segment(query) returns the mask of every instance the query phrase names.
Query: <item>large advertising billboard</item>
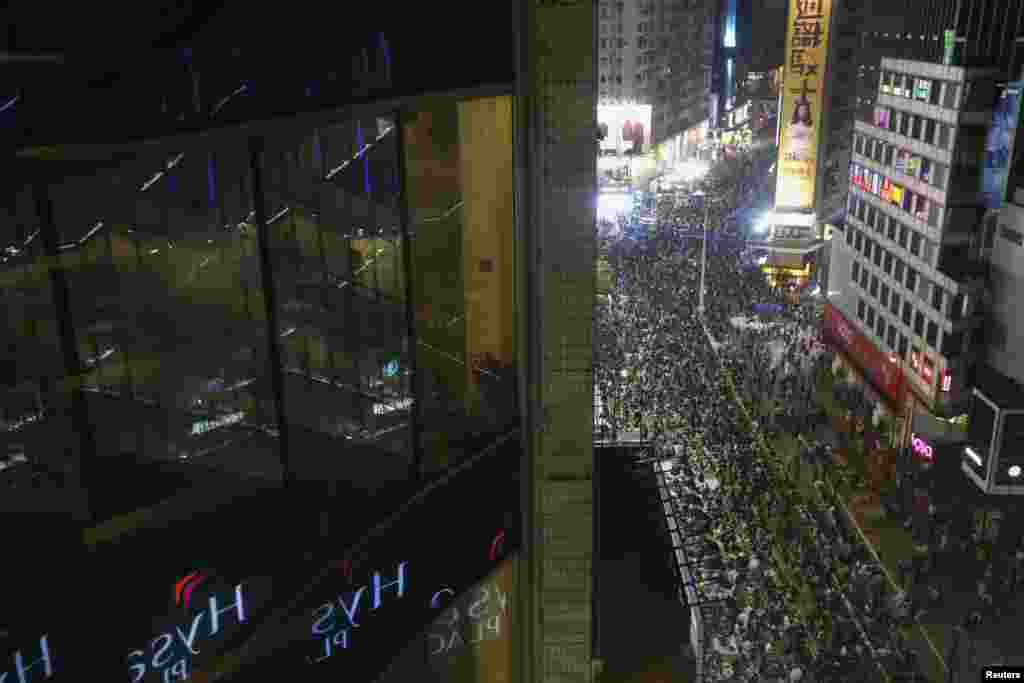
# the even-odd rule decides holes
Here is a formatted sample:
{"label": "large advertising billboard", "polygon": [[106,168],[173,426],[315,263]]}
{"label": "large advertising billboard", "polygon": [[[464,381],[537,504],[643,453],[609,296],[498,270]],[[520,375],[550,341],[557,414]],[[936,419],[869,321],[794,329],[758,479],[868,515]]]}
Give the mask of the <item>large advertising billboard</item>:
{"label": "large advertising billboard", "polygon": [[791,0],[787,36],[787,49],[780,116],[781,128],[777,177],[776,210],[811,210],[814,206],[817,155],[820,133],[831,10],[831,0]]}
{"label": "large advertising billboard", "polygon": [[986,143],[984,168],[982,176],[982,191],[986,205],[989,209],[996,209],[1001,206],[1006,190],[1007,176],[1014,149],[1015,134],[1020,114],[1021,94],[1024,82],[1008,82],[996,103],[993,113],[992,125],[988,132]]}
{"label": "large advertising billboard", "polygon": [[598,105],[598,125],[603,137],[600,148],[604,152],[614,152],[620,154],[632,149],[638,153],[646,151],[651,143],[652,125],[652,105]]}

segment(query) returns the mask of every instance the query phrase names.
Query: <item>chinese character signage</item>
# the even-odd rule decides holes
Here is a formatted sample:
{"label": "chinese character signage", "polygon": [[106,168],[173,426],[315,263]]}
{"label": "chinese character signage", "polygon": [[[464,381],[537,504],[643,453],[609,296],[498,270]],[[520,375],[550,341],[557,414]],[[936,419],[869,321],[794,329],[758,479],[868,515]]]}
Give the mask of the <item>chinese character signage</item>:
{"label": "chinese character signage", "polygon": [[780,154],[777,178],[776,210],[801,210],[812,209],[814,205],[817,153],[822,117],[821,113],[827,54],[827,34],[830,24],[831,0],[791,0],[788,27],[784,85],[782,95]]}

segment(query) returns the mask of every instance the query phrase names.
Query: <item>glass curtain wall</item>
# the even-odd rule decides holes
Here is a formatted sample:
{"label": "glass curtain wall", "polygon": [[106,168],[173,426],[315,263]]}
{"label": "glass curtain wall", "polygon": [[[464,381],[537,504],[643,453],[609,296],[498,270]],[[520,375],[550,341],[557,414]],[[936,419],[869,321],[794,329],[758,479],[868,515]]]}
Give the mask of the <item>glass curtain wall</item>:
{"label": "glass curtain wall", "polygon": [[[44,170],[6,188],[0,221],[0,292],[6,314],[0,356],[0,507],[6,526],[22,530],[23,574],[31,582],[88,548],[102,583],[159,575],[158,604],[165,600],[163,587],[199,567],[241,563],[242,549],[283,549],[317,558],[352,541],[415,490],[518,427],[513,338],[512,181],[512,100],[506,97],[436,99],[398,111],[373,107],[306,125],[296,119],[102,150],[101,156],[71,163],[63,150],[51,148],[33,162]],[[228,529],[228,540],[209,531],[239,499],[308,489],[296,510],[263,505],[269,518]],[[0,618],[0,633],[35,608],[27,603]],[[173,537],[180,550],[169,556],[159,546]],[[17,604],[16,588],[0,595],[7,605]]]}

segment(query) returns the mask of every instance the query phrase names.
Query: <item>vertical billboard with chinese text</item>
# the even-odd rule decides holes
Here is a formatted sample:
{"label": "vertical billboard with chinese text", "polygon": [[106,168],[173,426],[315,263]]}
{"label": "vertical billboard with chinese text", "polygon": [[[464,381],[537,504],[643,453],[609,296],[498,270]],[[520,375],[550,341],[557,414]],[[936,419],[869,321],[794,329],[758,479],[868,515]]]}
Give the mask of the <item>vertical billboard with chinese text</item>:
{"label": "vertical billboard with chinese text", "polygon": [[817,152],[822,121],[822,107],[832,0],[791,0],[790,5],[784,82],[781,95],[779,160],[775,206],[777,211],[808,210],[814,207]]}

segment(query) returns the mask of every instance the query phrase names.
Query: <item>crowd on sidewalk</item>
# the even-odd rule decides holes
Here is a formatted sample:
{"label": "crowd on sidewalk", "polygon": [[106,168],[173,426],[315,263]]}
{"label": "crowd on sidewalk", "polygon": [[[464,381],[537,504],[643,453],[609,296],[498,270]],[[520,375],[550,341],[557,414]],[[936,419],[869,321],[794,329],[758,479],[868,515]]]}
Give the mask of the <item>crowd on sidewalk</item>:
{"label": "crowd on sidewalk", "polygon": [[[758,406],[771,398],[809,407],[809,374],[826,359],[805,332],[814,317],[808,307],[787,305],[756,268],[741,267],[742,242],[708,240],[706,315],[698,318],[701,243],[674,226],[681,221],[694,223],[697,213],[683,214],[659,222],[645,239],[604,241],[601,252],[613,275],[611,290],[597,314],[595,380],[606,403],[609,431],[642,430],[665,456],[680,527],[696,538],[701,564],[698,573],[708,598],[703,668],[706,680],[868,680],[882,668],[894,673],[916,670],[912,655],[900,638],[898,626],[909,617],[906,596],[886,593],[880,568],[832,505],[826,485],[804,492],[768,453],[761,427],[746,414],[745,405]],[[731,218],[741,204],[744,187],[756,186],[757,179],[737,175],[754,164],[744,161],[709,175],[704,190],[718,199],[722,209],[709,226],[719,234],[738,235],[740,229]],[[784,324],[775,330],[789,344],[779,358],[756,332],[738,329],[733,321],[766,302],[779,306]],[[809,451],[808,460],[822,454]]]}

